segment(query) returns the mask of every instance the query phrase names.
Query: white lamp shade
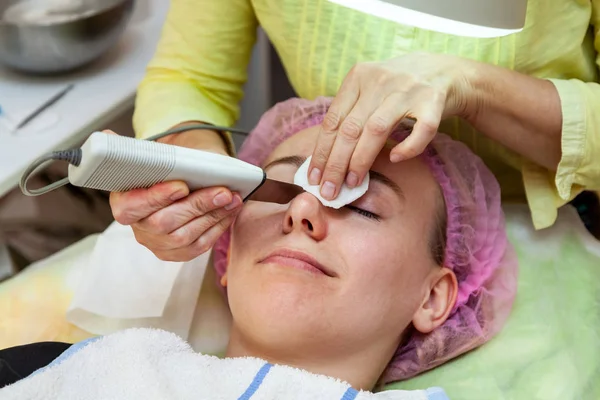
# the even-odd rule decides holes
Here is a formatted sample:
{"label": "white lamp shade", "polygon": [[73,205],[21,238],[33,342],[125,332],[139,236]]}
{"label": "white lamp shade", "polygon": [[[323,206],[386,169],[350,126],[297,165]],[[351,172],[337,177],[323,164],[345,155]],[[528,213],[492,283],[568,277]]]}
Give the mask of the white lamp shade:
{"label": "white lamp shade", "polygon": [[328,1],[378,17],[406,25],[438,32],[460,36],[485,38],[500,37],[521,31],[524,27],[527,7],[527,0],[330,0]]}

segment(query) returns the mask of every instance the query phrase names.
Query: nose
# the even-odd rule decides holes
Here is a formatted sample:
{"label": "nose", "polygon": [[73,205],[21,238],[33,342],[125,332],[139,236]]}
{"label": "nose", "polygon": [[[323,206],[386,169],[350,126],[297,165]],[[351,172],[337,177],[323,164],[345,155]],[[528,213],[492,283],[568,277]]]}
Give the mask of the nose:
{"label": "nose", "polygon": [[295,231],[299,231],[309,236],[314,240],[319,241],[324,239],[327,234],[327,222],[324,207],[316,197],[309,193],[305,192],[295,197],[292,201],[284,216],[283,227],[283,231],[286,235]]}

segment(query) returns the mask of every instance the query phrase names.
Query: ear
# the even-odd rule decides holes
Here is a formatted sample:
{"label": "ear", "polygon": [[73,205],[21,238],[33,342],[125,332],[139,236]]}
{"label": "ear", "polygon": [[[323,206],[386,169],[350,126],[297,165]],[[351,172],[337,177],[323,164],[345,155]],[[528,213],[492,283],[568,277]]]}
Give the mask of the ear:
{"label": "ear", "polygon": [[227,272],[225,272],[222,277],[221,276],[220,282],[223,287],[227,287]]}
{"label": "ear", "polygon": [[458,290],[457,280],[455,274],[448,268],[443,267],[432,276],[430,289],[419,308],[414,315],[412,322],[415,328],[422,333],[429,333],[444,323],[452,310],[456,302]]}

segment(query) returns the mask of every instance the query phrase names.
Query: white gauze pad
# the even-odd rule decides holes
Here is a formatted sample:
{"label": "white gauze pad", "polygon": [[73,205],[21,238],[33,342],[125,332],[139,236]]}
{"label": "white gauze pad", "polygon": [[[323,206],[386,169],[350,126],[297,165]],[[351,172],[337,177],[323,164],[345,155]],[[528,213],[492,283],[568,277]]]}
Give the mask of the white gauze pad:
{"label": "white gauze pad", "polygon": [[338,209],[355,201],[361,197],[367,192],[369,183],[369,174],[366,175],[361,185],[354,188],[350,188],[344,183],[336,199],[332,201],[324,199],[320,194],[320,185],[310,185],[308,181],[308,170],[310,163],[311,157],[308,157],[306,161],[299,167],[294,177],[294,184],[302,187],[307,192],[318,198],[323,205],[331,208]]}

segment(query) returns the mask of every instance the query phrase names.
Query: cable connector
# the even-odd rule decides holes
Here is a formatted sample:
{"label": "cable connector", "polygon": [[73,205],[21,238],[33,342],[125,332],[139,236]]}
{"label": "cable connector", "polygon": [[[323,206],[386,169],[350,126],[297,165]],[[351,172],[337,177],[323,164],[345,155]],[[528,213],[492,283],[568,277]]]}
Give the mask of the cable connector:
{"label": "cable connector", "polygon": [[56,151],[52,153],[52,159],[55,160],[66,161],[70,164],[75,166],[79,166],[81,162],[82,156],[82,148],[72,149],[68,150]]}

